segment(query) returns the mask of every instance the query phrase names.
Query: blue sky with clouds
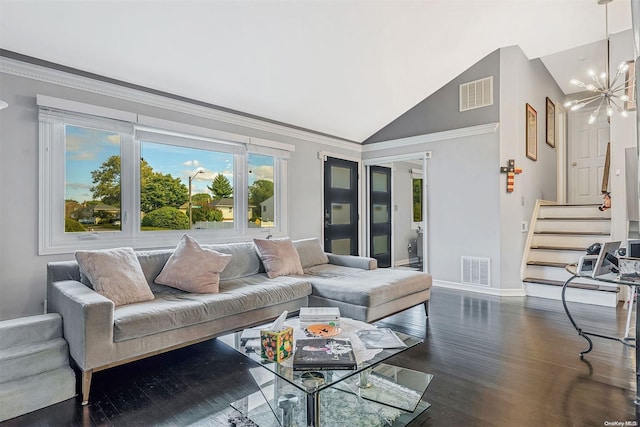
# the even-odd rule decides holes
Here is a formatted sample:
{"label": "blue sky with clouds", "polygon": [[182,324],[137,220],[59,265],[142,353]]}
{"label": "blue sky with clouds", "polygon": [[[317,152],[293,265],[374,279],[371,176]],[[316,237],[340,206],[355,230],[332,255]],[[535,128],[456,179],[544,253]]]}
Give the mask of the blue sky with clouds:
{"label": "blue sky with clouds", "polygon": [[[233,186],[233,154],[154,143],[142,141],[141,157],[148,162],[155,171],[171,175],[180,179],[187,186],[189,177],[199,170],[192,183],[192,194],[210,193],[207,187],[218,173],[225,175]],[[66,191],[65,198],[81,202],[93,199],[90,189],[93,185],[91,178],[91,171],[96,170],[111,156],[120,154],[121,138],[117,133],[73,126],[66,126]],[[273,158],[267,156],[249,155],[249,186],[257,179],[273,180]]]}

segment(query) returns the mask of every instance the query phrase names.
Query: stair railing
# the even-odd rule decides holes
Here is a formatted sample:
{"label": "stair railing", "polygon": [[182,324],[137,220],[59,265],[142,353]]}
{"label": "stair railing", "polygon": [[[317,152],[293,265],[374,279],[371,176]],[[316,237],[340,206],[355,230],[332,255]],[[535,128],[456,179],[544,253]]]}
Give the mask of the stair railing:
{"label": "stair railing", "polygon": [[540,207],[541,206],[557,205],[557,202],[537,199],[529,224],[529,228],[526,242],[523,254],[521,266],[521,280],[525,279],[527,272],[527,265],[530,252],[534,236],[538,218]]}

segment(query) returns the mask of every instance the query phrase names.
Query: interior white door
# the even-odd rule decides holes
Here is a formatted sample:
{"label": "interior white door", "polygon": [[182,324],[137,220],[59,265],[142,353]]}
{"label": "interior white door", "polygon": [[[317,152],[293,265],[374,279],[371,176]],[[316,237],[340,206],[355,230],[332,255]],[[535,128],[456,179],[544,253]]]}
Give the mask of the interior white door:
{"label": "interior white door", "polygon": [[569,115],[568,176],[568,186],[569,204],[602,204],[603,197],[601,189],[607,147],[610,137],[609,126],[606,114],[601,113],[594,124],[588,124],[588,119],[592,111],[578,111]]}

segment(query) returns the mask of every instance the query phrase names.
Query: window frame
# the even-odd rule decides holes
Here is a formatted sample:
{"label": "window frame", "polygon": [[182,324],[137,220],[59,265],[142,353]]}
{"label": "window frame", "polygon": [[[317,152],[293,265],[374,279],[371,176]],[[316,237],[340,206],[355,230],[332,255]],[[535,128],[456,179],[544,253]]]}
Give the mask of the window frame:
{"label": "window frame", "polygon": [[[188,233],[204,243],[243,241],[266,235],[284,236],[288,234],[287,199],[287,164],[294,147],[287,144],[221,132],[222,138],[211,137],[212,130],[184,124],[155,119],[154,125],[165,124],[168,129],[173,124],[181,130],[174,131],[157,126],[141,125],[133,121],[115,119],[107,113],[105,117],[40,106],[39,121],[39,255],[71,253],[79,249],[89,250],[126,246],[142,249],[149,248],[173,247],[183,234]],[[182,147],[217,151],[232,152],[234,161],[234,227],[227,229],[201,229],[154,231],[141,231],[140,226],[140,172],[141,148],[144,141]],[[86,127],[120,133],[122,138],[121,148],[121,231],[70,233],[64,232],[65,174],[65,125]],[[248,226],[248,160],[251,153],[274,157],[274,207],[276,222],[274,227],[264,228],[254,228]],[[157,139],[148,139],[143,136],[153,135],[157,135]]]}

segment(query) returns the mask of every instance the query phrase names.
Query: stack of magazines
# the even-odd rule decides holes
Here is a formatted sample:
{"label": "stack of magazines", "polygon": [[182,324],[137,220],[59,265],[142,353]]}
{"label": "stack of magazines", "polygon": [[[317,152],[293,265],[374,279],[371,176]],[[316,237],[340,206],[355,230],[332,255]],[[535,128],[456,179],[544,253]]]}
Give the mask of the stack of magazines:
{"label": "stack of magazines", "polygon": [[355,355],[350,340],[341,338],[310,338],[296,340],[295,351],[293,358],[293,369],[296,370],[355,370],[357,366]]}

